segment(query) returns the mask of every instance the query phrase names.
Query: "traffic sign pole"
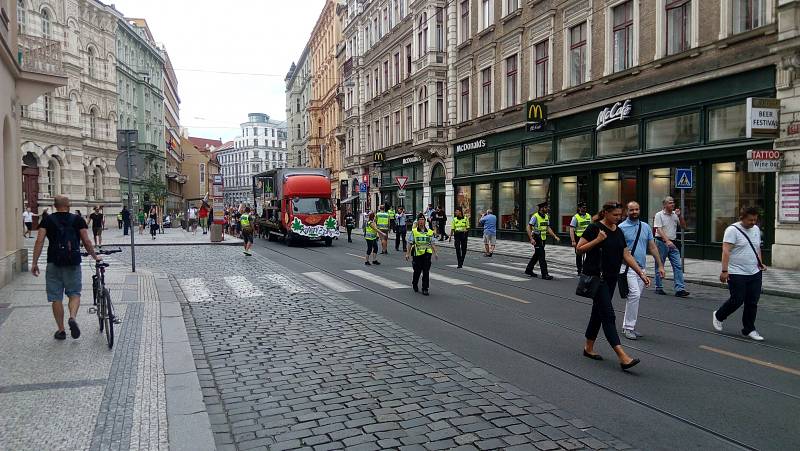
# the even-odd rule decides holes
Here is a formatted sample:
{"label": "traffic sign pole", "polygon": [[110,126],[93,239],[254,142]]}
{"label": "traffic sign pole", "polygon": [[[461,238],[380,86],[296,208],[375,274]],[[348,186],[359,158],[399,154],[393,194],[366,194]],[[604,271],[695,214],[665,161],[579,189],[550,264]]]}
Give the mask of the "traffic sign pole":
{"label": "traffic sign pole", "polygon": [[[681,268],[685,275],[685,227],[681,227]],[[685,189],[682,189],[681,192],[680,201],[681,215],[685,214]],[[679,219],[679,226],[680,224],[680,217]]]}
{"label": "traffic sign pole", "polygon": [[[693,189],[693,170],[690,168],[678,168],[676,171],[675,184],[675,188],[680,190],[681,193],[680,198],[680,210],[682,215],[685,214],[685,191],[688,189]],[[682,270],[685,272],[685,227],[681,227],[680,245],[681,263]]]}
{"label": "traffic sign pole", "polygon": [[[132,185],[131,180],[132,176],[131,165],[131,157],[132,147],[136,147],[136,143],[131,139],[135,136],[130,130],[126,132],[126,153],[127,167],[128,201],[129,217],[133,217],[132,200]],[[131,260],[132,272],[136,273],[135,244],[135,234],[132,227],[129,227],[131,247]],[[130,224],[134,224],[132,220]]]}

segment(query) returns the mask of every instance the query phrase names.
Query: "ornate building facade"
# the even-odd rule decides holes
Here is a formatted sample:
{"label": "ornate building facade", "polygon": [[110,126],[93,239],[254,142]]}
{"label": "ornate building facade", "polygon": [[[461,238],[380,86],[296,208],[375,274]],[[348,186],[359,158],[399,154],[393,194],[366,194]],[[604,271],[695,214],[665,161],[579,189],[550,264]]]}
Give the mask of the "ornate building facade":
{"label": "ornate building facade", "polygon": [[297,63],[292,64],[285,80],[286,84],[286,100],[288,160],[288,167],[309,167],[309,142],[310,124],[309,105],[311,97],[311,58],[306,45]]}

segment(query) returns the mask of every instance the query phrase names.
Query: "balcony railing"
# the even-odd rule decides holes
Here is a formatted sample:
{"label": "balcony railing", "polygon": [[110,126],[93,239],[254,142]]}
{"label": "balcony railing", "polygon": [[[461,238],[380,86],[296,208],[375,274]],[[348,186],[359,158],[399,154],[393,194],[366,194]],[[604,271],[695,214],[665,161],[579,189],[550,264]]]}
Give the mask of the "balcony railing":
{"label": "balcony railing", "polygon": [[62,57],[61,43],[50,39],[23,34],[18,36],[19,49],[18,50],[18,61],[22,69],[26,71],[49,75],[62,76],[66,75],[63,68]]}
{"label": "balcony railing", "polygon": [[445,61],[445,52],[428,52],[413,62],[413,66],[412,69],[414,73],[423,70],[431,65],[438,64],[443,64]]}
{"label": "balcony railing", "polygon": [[446,142],[446,130],[443,128],[434,126],[430,126],[426,128],[414,132],[414,138],[413,145],[418,145],[427,143],[432,142]]}

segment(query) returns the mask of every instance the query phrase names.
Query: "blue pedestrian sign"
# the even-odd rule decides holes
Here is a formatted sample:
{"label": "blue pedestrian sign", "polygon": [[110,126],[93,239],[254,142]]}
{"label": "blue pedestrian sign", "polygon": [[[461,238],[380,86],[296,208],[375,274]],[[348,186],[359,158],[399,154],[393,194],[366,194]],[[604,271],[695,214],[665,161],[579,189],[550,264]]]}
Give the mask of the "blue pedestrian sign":
{"label": "blue pedestrian sign", "polygon": [[693,189],[693,170],[690,168],[676,168],[675,185],[675,189]]}
{"label": "blue pedestrian sign", "polygon": [[368,191],[368,187],[366,183],[363,182],[359,184],[359,192],[361,193],[365,193]]}

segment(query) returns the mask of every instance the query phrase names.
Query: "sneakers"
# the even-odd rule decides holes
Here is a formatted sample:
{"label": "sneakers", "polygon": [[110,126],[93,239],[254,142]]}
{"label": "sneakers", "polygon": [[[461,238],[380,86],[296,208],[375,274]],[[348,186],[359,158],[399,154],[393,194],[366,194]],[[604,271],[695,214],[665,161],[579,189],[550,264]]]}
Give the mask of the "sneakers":
{"label": "sneakers", "polygon": [[716,316],[716,311],[714,311],[712,315],[712,324],[715,330],[719,332],[723,332],[723,322],[718,320]]}
{"label": "sneakers", "polygon": [[75,319],[71,318],[68,321],[70,332],[72,338],[75,339],[79,338],[81,333],[78,325]]}
{"label": "sneakers", "polygon": [[676,291],[675,296],[681,298],[687,297],[691,294],[687,291],[685,290],[681,290],[677,292]]}
{"label": "sneakers", "polygon": [[54,338],[57,340],[65,340],[66,338],[66,332],[62,330],[63,331],[56,331],[54,335]]}
{"label": "sneakers", "polygon": [[656,288],[655,290],[655,294],[662,295],[666,295],[667,293],[661,288]]}
{"label": "sneakers", "polygon": [[554,278],[553,276],[549,275],[543,275],[542,278],[544,280],[553,280]]}
{"label": "sneakers", "polygon": [[371,266],[371,263],[369,261],[365,261],[365,265],[370,266]]}
{"label": "sneakers", "polygon": [[636,340],[639,338],[633,330],[626,329],[623,329],[623,336],[628,339],[631,340]]}
{"label": "sneakers", "polygon": [[751,339],[757,341],[763,341],[764,339],[764,337],[759,334],[755,329],[748,334],[746,336]]}
{"label": "sneakers", "polygon": [[379,262],[376,260],[372,262],[374,266],[375,265],[380,265],[380,262]]}

